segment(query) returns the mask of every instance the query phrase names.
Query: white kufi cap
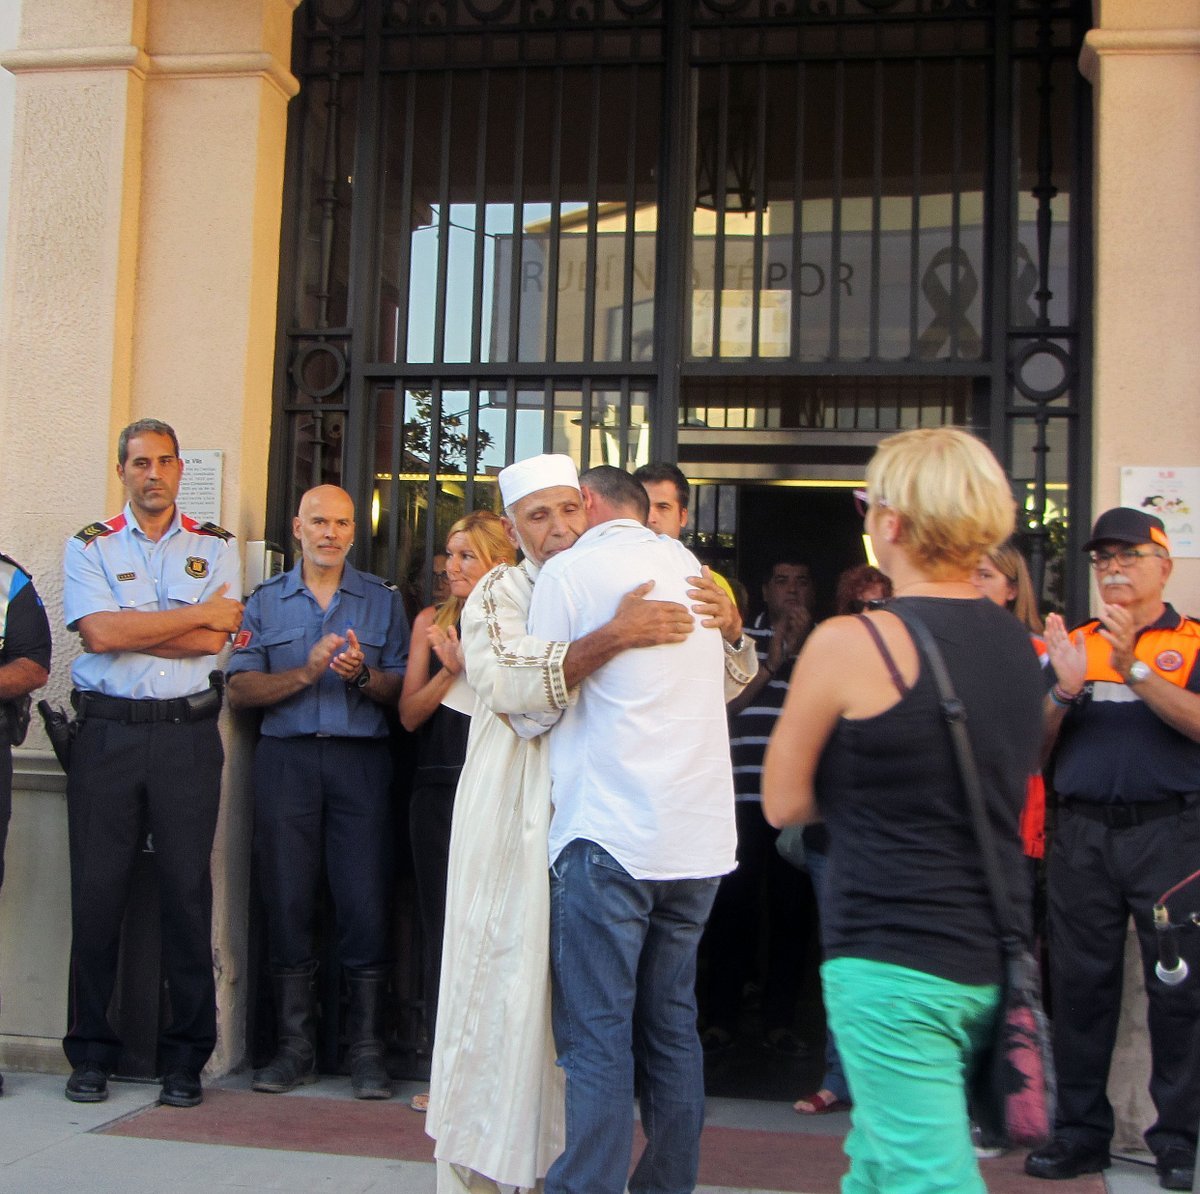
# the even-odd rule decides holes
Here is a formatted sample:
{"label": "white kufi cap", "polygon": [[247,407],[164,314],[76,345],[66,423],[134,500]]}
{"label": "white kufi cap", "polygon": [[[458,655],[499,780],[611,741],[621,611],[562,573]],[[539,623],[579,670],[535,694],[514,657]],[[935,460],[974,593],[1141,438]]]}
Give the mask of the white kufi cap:
{"label": "white kufi cap", "polygon": [[570,457],[562,454],[543,454],[519,461],[505,468],[499,473],[498,478],[503,504],[508,508],[525,496],[540,490],[561,486],[565,486],[580,490],[576,466]]}

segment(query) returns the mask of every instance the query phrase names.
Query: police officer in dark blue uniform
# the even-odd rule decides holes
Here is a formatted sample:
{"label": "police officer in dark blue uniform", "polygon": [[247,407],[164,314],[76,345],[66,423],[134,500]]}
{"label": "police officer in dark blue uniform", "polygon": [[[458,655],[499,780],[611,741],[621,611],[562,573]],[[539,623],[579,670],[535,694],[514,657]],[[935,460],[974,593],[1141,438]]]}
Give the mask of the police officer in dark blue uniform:
{"label": "police officer in dark blue uniform", "polygon": [[350,999],[347,1031],[353,1092],[358,1098],[389,1098],[392,1086],[383,1064],[382,1005],[390,958],[388,927],[391,762],[383,707],[397,702],[407,659],[409,631],[402,600],[396,587],[345,562],[354,537],[354,505],[346,491],[326,484],[305,493],[292,527],[302,555],[293,570],[267,581],[248,599],[245,621],[226,671],[232,705],[265,709],[255,760],[255,847],[267,913],[269,952],[279,1029],[277,1054],[253,1079],[254,1090],[279,1093],[315,1079],[314,923],[322,856],[336,909],[338,952],[346,972]]}
{"label": "police officer in dark blue uniform", "polygon": [[64,1092],[74,1102],[97,1102],[107,1097],[107,1079],[122,1047],[106,1016],[116,977],[120,932],[144,817],[152,836],[161,903],[163,961],[172,1014],[159,1039],[163,1104],[188,1107],[203,1099],[199,1075],[216,1042],[215,986],[212,961],[210,857],[218,814],[223,751],[217,725],[221,691],[210,680],[219,652],[241,625],[239,557],[231,534],[216,525],[199,523],[179,511],[175,501],[183,467],[174,430],[159,420],[142,419],[120,432],[116,469],[128,499],[120,515],[85,527],[68,541],[65,552],[64,616],[68,628],[80,634],[85,652],[72,665],[73,702],[80,718],[67,783],[72,902],[70,1023],[63,1047],[74,1069]]}
{"label": "police officer in dark blue uniform", "polygon": [[[11,810],[12,778],[12,746],[21,740],[27,722],[29,693],[47,683],[51,657],[51,635],[45,611],[29,574],[8,556],[0,554],[0,889],[4,878],[4,853]],[[3,1089],[3,1079],[0,1075],[0,1093]]]}

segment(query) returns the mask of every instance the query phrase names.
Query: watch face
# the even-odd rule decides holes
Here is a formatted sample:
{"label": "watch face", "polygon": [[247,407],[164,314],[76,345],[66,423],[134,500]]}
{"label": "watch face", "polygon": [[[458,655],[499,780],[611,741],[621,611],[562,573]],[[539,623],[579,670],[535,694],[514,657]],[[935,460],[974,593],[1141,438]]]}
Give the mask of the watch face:
{"label": "watch face", "polygon": [[1129,670],[1129,677],[1132,682],[1141,682],[1149,678],[1151,671],[1150,667],[1143,661],[1137,660],[1131,666]]}

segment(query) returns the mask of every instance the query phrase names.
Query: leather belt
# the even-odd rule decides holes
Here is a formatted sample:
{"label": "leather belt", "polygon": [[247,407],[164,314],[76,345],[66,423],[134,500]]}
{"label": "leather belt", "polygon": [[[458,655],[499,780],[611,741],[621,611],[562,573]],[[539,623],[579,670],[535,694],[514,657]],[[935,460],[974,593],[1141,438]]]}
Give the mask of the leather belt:
{"label": "leather belt", "polygon": [[1193,804],[1194,794],[1174,796],[1157,801],[1119,804],[1106,804],[1077,800],[1065,800],[1062,806],[1072,814],[1102,823],[1111,828],[1127,828],[1137,826],[1146,822],[1181,814]]}
{"label": "leather belt", "polygon": [[196,722],[214,718],[219,714],[223,695],[214,687],[185,697],[160,700],[119,698],[91,692],[75,690],[71,696],[72,705],[78,712],[81,720],[96,718],[131,724],[167,722],[173,723]]}

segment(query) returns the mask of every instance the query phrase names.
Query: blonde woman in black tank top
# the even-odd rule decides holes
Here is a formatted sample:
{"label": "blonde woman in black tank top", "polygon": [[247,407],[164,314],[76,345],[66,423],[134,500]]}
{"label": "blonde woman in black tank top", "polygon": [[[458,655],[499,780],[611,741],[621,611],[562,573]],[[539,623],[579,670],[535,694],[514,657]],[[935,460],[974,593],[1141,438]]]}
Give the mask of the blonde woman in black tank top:
{"label": "blonde woman in black tank top", "polygon": [[767,819],[778,826],[823,819],[831,827],[823,980],[827,1011],[842,1055],[854,1106],[846,1150],[851,1162],[842,1193],[985,1194],[970,1138],[964,1082],[975,1048],[986,1039],[999,1000],[1000,942],[976,854],[965,802],[933,683],[903,619],[916,616],[934,633],[963,704],[999,846],[1009,874],[1020,866],[1019,812],[1040,739],[1041,678],[1024,630],[1010,614],[979,596],[971,581],[977,560],[1012,533],[1015,513],[1007,479],[987,447],[964,431],[944,428],[904,432],[883,442],[868,467],[865,522],[880,567],[892,580],[895,596],[885,609],[829,620],[815,630],[796,663],[788,696],[764,760],[763,804]]}

